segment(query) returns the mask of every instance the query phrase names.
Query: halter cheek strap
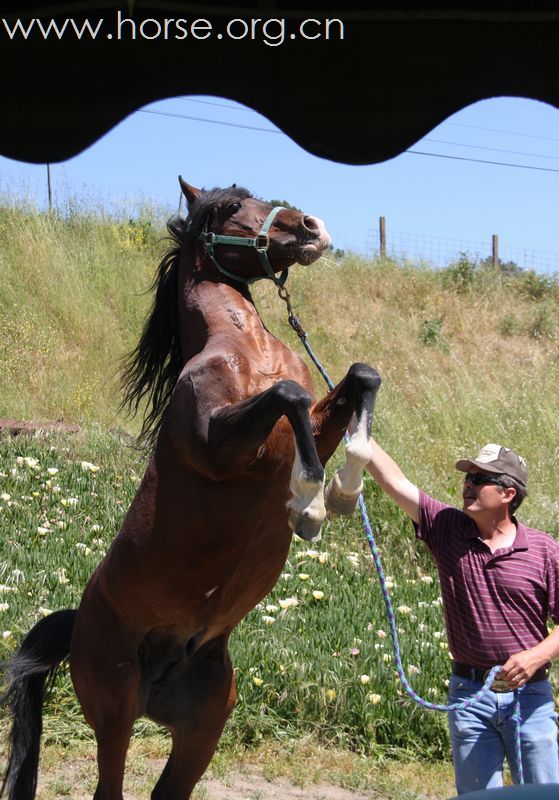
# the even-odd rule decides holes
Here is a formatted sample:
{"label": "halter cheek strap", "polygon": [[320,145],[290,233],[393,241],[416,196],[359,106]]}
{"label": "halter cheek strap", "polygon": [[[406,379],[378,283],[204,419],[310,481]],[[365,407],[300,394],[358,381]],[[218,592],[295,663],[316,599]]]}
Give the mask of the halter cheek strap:
{"label": "halter cheek strap", "polygon": [[[268,258],[267,252],[270,242],[268,232],[277,214],[286,207],[276,206],[270,212],[266,218],[259,233],[256,237],[243,237],[215,234],[213,232],[203,231],[199,238],[204,243],[206,251],[214,264],[220,272],[238,282],[245,284],[250,284],[266,276],[282,288],[288,278],[288,269],[283,270],[279,278],[277,278]],[[255,278],[246,278],[235,274],[227,270],[220,265],[215,255],[214,248],[216,244],[226,244],[256,248],[259,257],[266,274]]]}

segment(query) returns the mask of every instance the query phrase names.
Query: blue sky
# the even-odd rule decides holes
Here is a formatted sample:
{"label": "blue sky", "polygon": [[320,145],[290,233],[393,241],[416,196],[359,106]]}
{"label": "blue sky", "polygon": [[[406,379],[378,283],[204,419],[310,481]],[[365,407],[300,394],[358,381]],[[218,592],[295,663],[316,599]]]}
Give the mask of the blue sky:
{"label": "blue sky", "polygon": [[[386,217],[389,250],[443,264],[462,251],[481,256],[489,255],[492,234],[498,233],[501,257],[542,272],[559,272],[559,109],[531,100],[504,98],[483,101],[454,114],[409,149],[437,154],[431,157],[409,152],[377,165],[351,166],[321,159],[306,152],[259,114],[223,97],[181,97],[155,103],[133,114],[80,155],[50,168],[55,199],[63,207],[68,196],[132,214],[141,202],[155,202],[163,215],[176,209],[179,201],[178,173],[194,185],[208,188],[237,182],[265,199],[283,199],[325,220],[336,247],[368,252],[377,246],[378,216]],[[40,206],[46,202],[46,167],[0,158],[0,192],[30,195]],[[522,165],[530,169],[488,164],[480,160]]]}

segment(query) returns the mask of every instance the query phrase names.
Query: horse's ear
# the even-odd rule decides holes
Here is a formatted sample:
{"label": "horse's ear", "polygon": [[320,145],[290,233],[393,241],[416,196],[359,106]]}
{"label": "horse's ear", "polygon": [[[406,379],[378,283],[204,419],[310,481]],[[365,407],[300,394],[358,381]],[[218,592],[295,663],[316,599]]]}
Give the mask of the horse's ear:
{"label": "horse's ear", "polygon": [[179,175],[179,182],[183,193],[186,199],[189,206],[198,198],[201,193],[200,190],[190,185]]}

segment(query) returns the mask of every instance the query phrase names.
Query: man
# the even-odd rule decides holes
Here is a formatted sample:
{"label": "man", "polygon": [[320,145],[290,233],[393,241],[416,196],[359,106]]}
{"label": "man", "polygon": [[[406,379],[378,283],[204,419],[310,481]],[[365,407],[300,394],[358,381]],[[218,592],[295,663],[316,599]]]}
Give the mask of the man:
{"label": "man", "polygon": [[[469,710],[448,712],[457,794],[502,785],[504,760],[507,756],[515,782],[519,782],[514,743],[515,723],[512,719],[515,703],[515,689],[520,689],[522,763],[525,783],[559,783],[557,727],[552,691],[547,676],[552,661],[559,656],[559,544],[548,534],[528,528],[516,520],[514,513],[527,493],[527,469],[524,460],[512,450],[488,443],[475,458],[457,461],[456,468],[464,473],[462,511],[431,498],[406,478],[396,463],[372,440],[372,458],[367,468],[382,489],[413,519],[417,536],[429,547],[438,567],[449,647],[453,660],[449,691],[449,704],[463,701],[481,689],[488,671],[495,665],[502,665],[490,690]],[[550,634],[547,628],[548,615],[556,625]]]}

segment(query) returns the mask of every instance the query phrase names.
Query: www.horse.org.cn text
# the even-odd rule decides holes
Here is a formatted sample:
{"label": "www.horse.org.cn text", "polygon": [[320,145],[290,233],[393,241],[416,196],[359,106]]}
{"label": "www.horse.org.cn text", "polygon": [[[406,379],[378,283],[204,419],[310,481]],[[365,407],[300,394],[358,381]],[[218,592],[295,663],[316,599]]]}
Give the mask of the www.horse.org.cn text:
{"label": "www.horse.org.cn text", "polygon": [[138,20],[127,17],[119,10],[112,21],[104,18],[94,19],[43,19],[39,18],[10,20],[3,17],[0,36],[5,35],[12,40],[60,40],[64,38],[74,38],[87,41],[105,38],[118,41],[153,40],[179,40],[202,41],[212,39],[231,41],[255,41],[271,47],[280,46],[292,40],[324,41],[343,41],[345,33],[344,24],[340,19],[321,18],[308,18],[303,20],[280,18],[236,18],[220,21],[218,25],[205,18],[190,19],[182,18],[149,18]]}

